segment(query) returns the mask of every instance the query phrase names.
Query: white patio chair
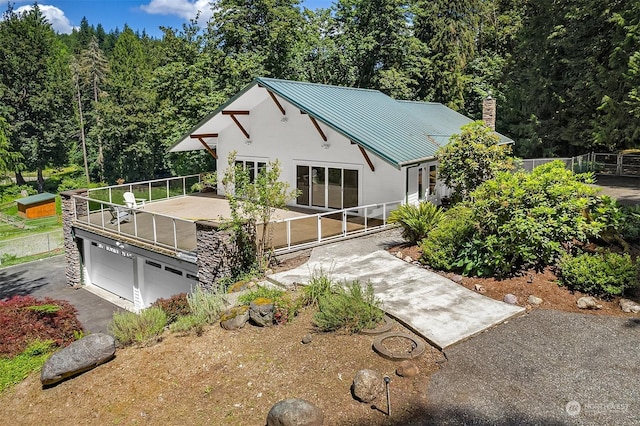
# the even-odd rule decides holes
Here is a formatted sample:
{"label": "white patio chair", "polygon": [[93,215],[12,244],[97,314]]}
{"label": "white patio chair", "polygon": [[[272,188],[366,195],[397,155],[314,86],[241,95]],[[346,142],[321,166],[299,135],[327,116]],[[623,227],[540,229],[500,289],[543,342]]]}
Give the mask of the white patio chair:
{"label": "white patio chair", "polygon": [[128,208],[143,208],[145,205],[146,199],[136,198],[132,192],[125,192],[123,195],[125,203]]}

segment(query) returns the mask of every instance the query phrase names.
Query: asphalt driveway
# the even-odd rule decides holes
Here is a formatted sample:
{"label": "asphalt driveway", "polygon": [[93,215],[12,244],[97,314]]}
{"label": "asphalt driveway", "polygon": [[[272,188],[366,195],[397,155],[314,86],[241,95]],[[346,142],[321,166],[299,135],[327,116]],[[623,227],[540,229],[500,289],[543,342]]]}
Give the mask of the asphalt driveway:
{"label": "asphalt driveway", "polygon": [[84,289],[74,289],[66,284],[64,256],[57,256],[12,267],[0,269],[0,300],[16,295],[30,295],[36,297],[49,297],[68,301],[78,309],[78,317],[86,331],[93,333],[106,332],[108,324],[112,318],[113,312],[121,309],[117,306]]}

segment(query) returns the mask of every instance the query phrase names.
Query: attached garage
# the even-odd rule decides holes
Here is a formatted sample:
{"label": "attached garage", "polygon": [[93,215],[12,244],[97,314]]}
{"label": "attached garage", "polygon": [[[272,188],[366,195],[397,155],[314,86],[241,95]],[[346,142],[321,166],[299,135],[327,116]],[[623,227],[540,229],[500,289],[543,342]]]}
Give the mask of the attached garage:
{"label": "attached garage", "polygon": [[82,266],[84,278],[92,284],[134,304],[134,309],[138,310],[148,307],[159,298],[168,298],[175,294],[192,292],[198,282],[196,264],[130,245],[76,228],[76,238],[83,254]]}

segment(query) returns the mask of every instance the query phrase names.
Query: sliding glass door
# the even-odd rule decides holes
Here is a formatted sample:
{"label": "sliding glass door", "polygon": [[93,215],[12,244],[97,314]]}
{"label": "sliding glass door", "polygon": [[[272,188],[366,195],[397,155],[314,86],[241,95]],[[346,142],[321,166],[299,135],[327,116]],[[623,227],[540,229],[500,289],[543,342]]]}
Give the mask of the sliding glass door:
{"label": "sliding glass door", "polygon": [[299,194],[297,198],[297,204],[300,205],[332,209],[339,209],[357,206],[359,201],[358,192],[359,185],[358,178],[358,170],[335,167],[307,165],[296,165],[296,181]]}

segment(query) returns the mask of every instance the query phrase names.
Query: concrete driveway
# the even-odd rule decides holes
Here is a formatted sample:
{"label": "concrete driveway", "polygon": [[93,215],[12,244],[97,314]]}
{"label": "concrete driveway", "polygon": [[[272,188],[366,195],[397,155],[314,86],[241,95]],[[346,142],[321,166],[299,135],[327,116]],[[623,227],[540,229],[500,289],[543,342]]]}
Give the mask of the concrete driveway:
{"label": "concrete driveway", "polygon": [[106,332],[108,324],[112,318],[113,312],[121,309],[117,306],[84,289],[74,289],[66,284],[64,256],[57,256],[12,267],[0,269],[0,300],[16,295],[29,295],[40,298],[47,297],[69,301],[78,311],[78,317],[86,331],[93,333]]}

